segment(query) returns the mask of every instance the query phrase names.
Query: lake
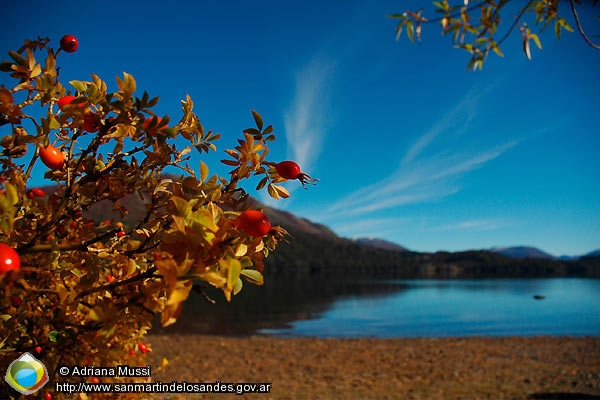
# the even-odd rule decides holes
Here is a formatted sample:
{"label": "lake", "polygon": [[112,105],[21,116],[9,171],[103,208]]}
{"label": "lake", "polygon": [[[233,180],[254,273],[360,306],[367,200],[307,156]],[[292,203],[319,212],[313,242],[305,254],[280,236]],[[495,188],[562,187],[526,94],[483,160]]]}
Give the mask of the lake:
{"label": "lake", "polygon": [[[217,301],[216,305],[209,304],[195,292],[185,305],[181,318],[174,326],[153,330],[162,333],[198,333],[236,335],[262,334],[283,337],[377,337],[381,338],[463,336],[477,335],[490,336],[522,336],[541,335],[600,336],[600,279],[568,278],[451,280],[339,281],[322,277],[286,280],[271,280],[261,287],[246,284],[241,293],[228,305],[220,293],[208,289],[207,293]],[[534,299],[537,294],[544,299]]]}

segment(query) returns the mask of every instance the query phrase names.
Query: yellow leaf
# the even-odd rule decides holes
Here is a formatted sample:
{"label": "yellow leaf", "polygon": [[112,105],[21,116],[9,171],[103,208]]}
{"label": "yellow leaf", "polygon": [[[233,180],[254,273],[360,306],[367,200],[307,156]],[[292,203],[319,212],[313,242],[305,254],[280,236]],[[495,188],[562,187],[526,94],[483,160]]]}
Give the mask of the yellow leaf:
{"label": "yellow leaf", "polygon": [[200,161],[200,178],[201,182],[203,182],[207,179],[209,171],[208,166],[202,161]]}
{"label": "yellow leaf", "polygon": [[532,38],[539,49],[542,49],[542,46],[539,38],[537,34],[530,34],[529,37]]}
{"label": "yellow leaf", "polygon": [[94,321],[101,322],[103,321],[105,317],[103,308],[99,306],[95,306],[94,308],[90,310],[89,314],[89,318]]}
{"label": "yellow leaf", "polygon": [[238,257],[242,257],[247,254],[248,247],[246,244],[242,243],[240,243],[235,252],[235,256]]}
{"label": "yellow leaf", "polygon": [[203,280],[215,287],[217,288],[221,288],[227,283],[227,279],[222,275],[215,271],[207,271],[198,274],[198,277]]}
{"label": "yellow leaf", "polygon": [[530,49],[529,41],[527,37],[523,37],[523,50],[529,60],[531,60],[531,56]]}
{"label": "yellow leaf", "polygon": [[505,57],[504,56],[498,45],[494,43],[492,47],[492,49],[498,56],[503,57]]}
{"label": "yellow leaf", "polygon": [[192,281],[179,281],[175,286],[172,292],[168,296],[167,305],[172,306],[184,302],[188,297],[193,285]]}
{"label": "yellow leaf", "polygon": [[124,91],[128,94],[130,95],[134,93],[136,89],[136,84],[135,80],[132,75],[131,75],[126,72],[123,73],[124,77],[125,89]]}
{"label": "yellow leaf", "polygon": [[172,200],[171,201],[175,207],[177,212],[177,215],[181,217],[185,220],[187,221],[189,219],[191,212],[191,207],[189,203],[184,199],[176,196],[172,196],[170,200]]}
{"label": "yellow leaf", "polygon": [[174,324],[181,313],[183,307],[183,303],[179,303],[175,305],[167,305],[163,311],[161,315],[161,323],[162,327],[166,327]]}
{"label": "yellow leaf", "polygon": [[66,288],[63,284],[59,284],[56,288],[57,295],[58,293],[60,303],[64,303],[64,302],[68,295],[68,292]]}
{"label": "yellow leaf", "polygon": [[286,188],[282,186],[277,185],[273,185],[278,193],[280,197],[285,198],[289,198],[290,196],[290,194]]}
{"label": "yellow leaf", "polygon": [[6,182],[5,185],[5,195],[7,199],[11,205],[15,205],[19,202],[18,193],[16,187],[8,182]]}
{"label": "yellow leaf", "polygon": [[177,282],[178,274],[178,267],[176,262],[171,258],[161,258],[163,259],[156,260],[154,264],[159,271],[163,277],[167,286],[175,286]]}
{"label": "yellow leaf", "polygon": [[137,270],[137,264],[133,259],[129,259],[128,265],[127,276],[132,276]]}
{"label": "yellow leaf", "polygon": [[211,212],[205,209],[201,209],[196,211],[191,215],[190,220],[194,223],[200,224],[202,226],[214,232],[218,231],[219,228],[214,221],[213,216]]}

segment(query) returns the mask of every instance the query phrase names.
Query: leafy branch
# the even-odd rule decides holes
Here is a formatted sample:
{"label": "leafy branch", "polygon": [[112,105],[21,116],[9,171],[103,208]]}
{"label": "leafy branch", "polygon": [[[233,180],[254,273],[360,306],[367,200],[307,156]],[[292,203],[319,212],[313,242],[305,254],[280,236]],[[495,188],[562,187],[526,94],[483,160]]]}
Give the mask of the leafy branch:
{"label": "leafy branch", "polygon": [[[540,30],[544,30],[553,21],[556,37],[560,38],[562,29],[573,32],[571,26],[559,13],[559,0],[530,0],[520,8],[518,14],[512,18],[512,22],[506,31],[499,40],[495,40],[495,36],[501,24],[501,13],[507,13],[505,8],[511,0],[484,0],[469,4],[469,0],[464,0],[462,5],[450,5],[448,0],[432,2],[436,8],[435,12],[442,16],[434,18],[425,18],[422,8],[416,12],[408,10],[401,14],[389,14],[388,18],[399,19],[396,29],[396,40],[398,40],[405,28],[410,41],[414,42],[415,34],[418,41],[421,41],[422,26],[425,24],[440,23],[443,35],[452,34],[455,47],[465,50],[472,55],[466,69],[480,70],[490,51],[495,52],[498,56],[504,57],[500,47],[518,26],[522,37],[522,50],[529,60],[531,57],[530,41],[532,40],[540,50],[542,45],[538,35],[532,32],[524,18],[528,13],[535,14],[535,25],[541,25]],[[571,11],[580,34],[586,42],[594,49],[600,49],[586,34],[581,24],[575,3],[582,4],[577,0],[569,0]],[[480,10],[480,17],[475,17],[475,10]],[[599,2],[595,0],[593,4],[595,7]]]}

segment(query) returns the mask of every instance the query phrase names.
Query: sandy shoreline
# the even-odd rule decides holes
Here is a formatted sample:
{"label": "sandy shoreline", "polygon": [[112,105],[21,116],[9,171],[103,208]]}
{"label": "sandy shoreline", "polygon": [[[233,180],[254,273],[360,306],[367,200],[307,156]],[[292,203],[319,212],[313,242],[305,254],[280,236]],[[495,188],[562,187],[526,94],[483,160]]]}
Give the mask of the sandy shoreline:
{"label": "sandy shoreline", "polygon": [[[466,338],[390,339],[351,339],[277,338],[258,336],[243,338],[197,335],[150,335],[148,341],[153,349],[149,359],[153,366],[152,376],[154,381],[220,382],[272,382],[270,395],[261,394],[231,395],[222,394],[177,396],[173,395],[162,398],[212,398],[343,399],[574,399],[600,399],[600,337],[521,337],[499,338],[478,337]],[[169,360],[169,365],[163,370],[157,367],[164,356]]]}

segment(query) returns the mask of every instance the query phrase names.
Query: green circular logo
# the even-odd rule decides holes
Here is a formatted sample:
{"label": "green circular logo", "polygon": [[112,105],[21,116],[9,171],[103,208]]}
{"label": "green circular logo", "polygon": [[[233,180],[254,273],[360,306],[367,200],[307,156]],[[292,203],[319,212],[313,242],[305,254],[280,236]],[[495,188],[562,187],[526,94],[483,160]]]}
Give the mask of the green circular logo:
{"label": "green circular logo", "polygon": [[30,353],[26,352],[17,359],[12,362],[9,367],[6,374],[5,379],[8,384],[20,393],[27,395],[34,393],[46,384],[49,379],[46,368],[43,363],[31,355]]}

